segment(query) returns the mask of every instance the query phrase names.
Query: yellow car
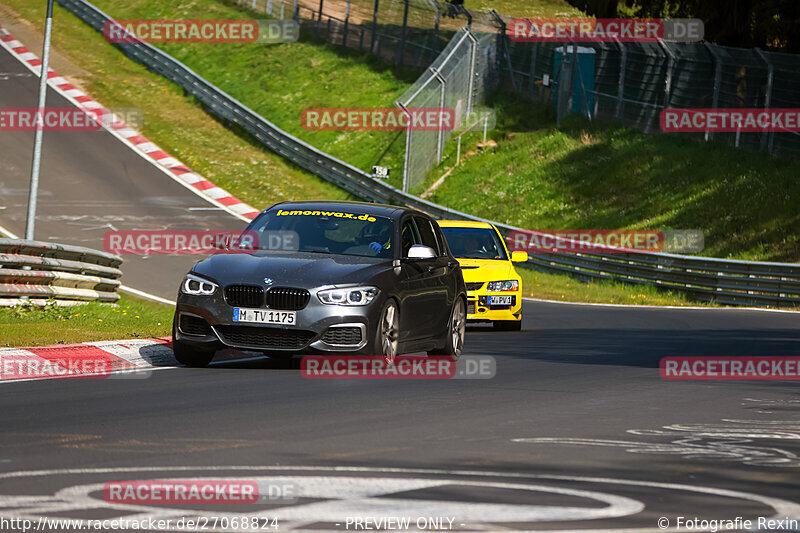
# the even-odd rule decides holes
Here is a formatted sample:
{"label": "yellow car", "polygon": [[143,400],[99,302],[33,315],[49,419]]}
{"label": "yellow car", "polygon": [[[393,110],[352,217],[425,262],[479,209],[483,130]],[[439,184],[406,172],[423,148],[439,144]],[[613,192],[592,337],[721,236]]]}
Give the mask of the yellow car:
{"label": "yellow car", "polygon": [[510,254],[502,237],[495,226],[489,223],[466,221],[448,221],[438,221],[451,251],[458,260],[461,266],[468,293],[467,320],[475,322],[491,321],[495,329],[513,331],[520,331],[522,322],[522,281],[512,263],[528,261],[527,252],[517,251]]}

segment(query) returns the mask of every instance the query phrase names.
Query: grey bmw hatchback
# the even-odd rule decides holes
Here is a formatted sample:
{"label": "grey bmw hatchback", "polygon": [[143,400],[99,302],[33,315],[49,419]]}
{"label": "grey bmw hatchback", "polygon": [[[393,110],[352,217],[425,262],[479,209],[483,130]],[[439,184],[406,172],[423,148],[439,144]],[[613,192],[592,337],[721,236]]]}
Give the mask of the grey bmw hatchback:
{"label": "grey bmw hatchback", "polygon": [[255,237],[247,249],[226,249],[195,264],[180,286],[173,326],[173,350],[178,361],[189,366],[206,366],[220,348],[227,347],[256,351],[269,355],[288,355],[308,353],[349,353],[390,356],[421,351],[458,358],[463,350],[466,318],[466,291],[459,263],[451,253],[436,221],[421,211],[396,206],[351,202],[298,202],[277,204],[260,213],[242,233]]}

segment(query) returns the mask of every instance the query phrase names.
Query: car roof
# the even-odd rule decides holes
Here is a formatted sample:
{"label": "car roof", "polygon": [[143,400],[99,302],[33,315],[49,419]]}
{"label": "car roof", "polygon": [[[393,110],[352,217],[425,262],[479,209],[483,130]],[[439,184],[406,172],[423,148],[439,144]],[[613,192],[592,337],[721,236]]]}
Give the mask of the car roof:
{"label": "car roof", "polygon": [[357,209],[363,213],[386,217],[389,218],[394,218],[407,211],[419,212],[416,210],[404,207],[382,204],[351,201],[291,201],[275,204],[266,210],[268,211],[278,208],[285,210],[316,210],[335,211],[344,209],[350,211]]}
{"label": "car roof", "polygon": [[452,227],[475,228],[494,228],[490,223],[478,221],[450,220],[439,220],[438,223],[440,227]]}

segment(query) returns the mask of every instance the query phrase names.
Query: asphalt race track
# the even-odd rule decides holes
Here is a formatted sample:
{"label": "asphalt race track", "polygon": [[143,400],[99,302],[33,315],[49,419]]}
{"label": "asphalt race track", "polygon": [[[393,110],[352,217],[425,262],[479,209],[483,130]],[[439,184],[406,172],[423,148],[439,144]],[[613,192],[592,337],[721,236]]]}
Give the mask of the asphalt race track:
{"label": "asphalt race track", "polygon": [[[467,335],[467,354],[493,355],[497,371],[493,379],[413,380],[310,380],[270,359],[220,363],[206,369],[166,368],[154,371],[148,379],[65,380],[4,384],[0,468],[0,516],[105,517],[119,513],[103,502],[102,482],[124,479],[241,479],[292,483],[300,497],[295,502],[270,501],[257,508],[265,516],[279,516],[280,530],[344,530],[346,516],[451,517],[454,530],[658,530],[658,518],[692,517],[726,519],[800,515],[798,472],[800,465],[800,403],[795,382],[681,382],[661,380],[657,361],[666,355],[791,355],[799,351],[800,324],[794,314],[731,310],[639,309],[526,302],[523,333],[498,333],[486,328],[471,328]],[[155,505],[140,511],[162,517],[185,516],[186,510]],[[251,510],[216,506],[187,512],[210,516]]]}
{"label": "asphalt race track", "polygon": [[[175,181],[104,130],[87,132],[45,132],[35,235],[36,239],[103,249],[103,234],[110,230],[241,230],[246,224],[226,212],[213,206]],[[2,132],[0,136],[0,153],[4,162],[0,174],[0,225],[19,236],[24,236],[33,143],[33,132]],[[126,255],[122,265],[124,284],[174,301],[181,278],[199,257],[192,255],[174,256],[156,255],[142,256]],[[37,107],[38,78],[4,49],[0,47],[0,107]],[[48,107],[73,107],[66,99],[49,89],[47,99]]]}
{"label": "asphalt race track", "polygon": [[[148,374],[118,379],[69,379],[2,383],[0,390],[0,531],[19,531],[3,519],[171,519],[169,526],[140,528],[153,531],[235,531],[218,520],[244,516],[277,521],[259,522],[259,531],[332,531],[381,530],[646,532],[707,530],[686,525],[686,520],[774,520],[772,530],[800,519],[800,404],[796,381],[666,381],[659,376],[659,360],[666,356],[796,356],[800,350],[800,321],[797,314],[727,309],[657,309],[578,305],[525,301],[523,332],[502,334],[480,326],[468,329],[464,359],[479,355],[494,357],[496,373],[489,379],[407,380],[310,380],[284,362],[263,358],[219,362],[204,370],[160,365]],[[46,133],[37,238],[100,248],[106,229],[240,229],[241,221],[210,207],[106,133]],[[246,480],[287,489],[251,504],[118,504],[104,500],[104,483],[117,480],[167,480]],[[1,133],[3,167],[0,176],[0,225],[23,234],[32,134]],[[124,284],[172,299],[181,277],[196,257],[126,257]],[[36,79],[4,51],[0,53],[0,106],[35,106]],[[179,517],[204,517],[206,527],[180,527]],[[394,517],[411,520],[405,528],[379,521]],[[49,106],[68,105],[51,93]]]}

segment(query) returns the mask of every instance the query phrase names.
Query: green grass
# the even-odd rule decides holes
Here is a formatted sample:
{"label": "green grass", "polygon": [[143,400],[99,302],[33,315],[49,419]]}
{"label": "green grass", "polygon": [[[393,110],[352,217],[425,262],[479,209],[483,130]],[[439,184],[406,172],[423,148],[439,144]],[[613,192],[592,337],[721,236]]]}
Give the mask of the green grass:
{"label": "green grass", "polygon": [[0,347],[31,346],[41,346],[107,340],[162,337],[170,335],[174,310],[172,306],[150,302],[123,294],[116,305],[103,304],[96,302],[60,307],[53,304],[42,307],[33,305],[10,308],[0,308],[0,329],[3,333]]}
{"label": "green grass", "polygon": [[644,285],[638,286],[609,281],[601,281],[583,282],[567,275],[545,273],[523,268],[516,268],[523,280],[523,293],[526,296],[540,299],[569,302],[623,304],[632,305],[671,306],[700,306],[719,307],[718,305],[704,302],[700,303],[679,292],[658,290],[656,287]]}
{"label": "green grass", "polygon": [[[552,110],[499,95],[493,103],[498,116],[498,127],[491,135],[498,147],[472,153],[429,198],[434,202],[483,217],[529,229],[701,229],[705,236],[705,256],[789,262],[800,262],[800,194],[800,163],[741,150],[718,142],[705,143],[673,135],[648,135],[611,123],[590,122],[576,114],[557,125]],[[442,164],[428,175],[426,186],[443,174],[455,162],[455,147],[450,145]],[[477,141],[478,133],[470,133],[463,149],[465,153]]]}
{"label": "green grass", "polygon": [[[417,72],[396,66],[369,54],[331,45],[304,33],[299,42],[275,45],[252,43],[223,44],[207,43],[170,43],[157,45],[220,88],[289,133],[320,149],[357,167],[369,171],[373,165],[379,164],[395,168],[395,185],[401,182],[401,170],[405,138],[402,132],[332,132],[310,131],[303,128],[300,117],[303,109],[310,107],[394,107],[393,103],[417,77]],[[114,17],[125,19],[216,18],[222,19],[245,18],[255,15],[247,10],[237,9],[233,3],[210,0],[133,0],[123,4],[114,0],[96,0],[94,4]],[[191,156],[198,161],[212,143],[198,138]],[[252,164],[237,156],[237,162],[225,167],[247,168]],[[333,193],[326,188],[325,192],[331,199],[342,198],[343,192]],[[221,172],[206,173],[211,180],[219,179]],[[174,120],[176,113],[165,113],[164,119]]]}
{"label": "green grass", "polygon": [[[142,109],[144,116],[143,134],[201,174],[257,208],[262,209],[278,201],[301,199],[352,199],[348,193],[287,163],[281,158],[250,142],[209,117],[193,99],[184,95],[183,91],[162,77],[129,60],[104,40],[103,36],[56,4],[53,35],[54,47],[87,72],[75,81],[107,107],[130,107]],[[8,0],[3,2],[42,31],[44,10],[39,3],[26,0]],[[215,2],[204,2],[194,14],[205,12],[207,16],[230,16],[229,10],[214,11]],[[96,2],[102,8],[111,8],[113,2]],[[30,43],[36,53],[41,52],[37,43]],[[155,4],[151,2],[153,10],[149,18],[156,15]],[[182,2],[184,9],[190,2]],[[178,16],[180,10],[170,12]]]}

